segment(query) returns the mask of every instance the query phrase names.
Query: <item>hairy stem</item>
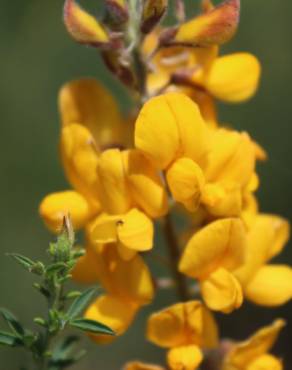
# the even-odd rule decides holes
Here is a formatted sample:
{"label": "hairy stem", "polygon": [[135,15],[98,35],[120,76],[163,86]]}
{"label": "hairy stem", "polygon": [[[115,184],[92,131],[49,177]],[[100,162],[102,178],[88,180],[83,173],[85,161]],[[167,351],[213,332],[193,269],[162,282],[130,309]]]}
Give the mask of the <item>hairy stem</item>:
{"label": "hairy stem", "polygon": [[164,234],[167,246],[170,259],[171,267],[173,278],[176,283],[177,294],[181,301],[187,301],[189,298],[189,293],[185,276],[179,272],[178,268],[178,264],[180,257],[180,252],[176,237],[174,228],[170,214],[165,216],[163,225],[164,227]]}

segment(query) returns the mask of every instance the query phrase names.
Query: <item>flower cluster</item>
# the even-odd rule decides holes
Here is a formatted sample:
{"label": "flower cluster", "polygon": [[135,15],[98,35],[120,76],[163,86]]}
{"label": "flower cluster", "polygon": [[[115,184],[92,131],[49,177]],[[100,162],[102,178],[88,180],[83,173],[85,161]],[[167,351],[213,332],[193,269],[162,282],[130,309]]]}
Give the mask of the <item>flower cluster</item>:
{"label": "flower cluster", "polygon": [[[105,292],[87,310],[85,316],[108,325],[119,335],[124,333],[141,307],[150,303],[159,286],[143,259],[154,247],[154,224],[166,224],[166,239],[171,241],[169,246],[173,269],[172,273],[182,301],[151,316],[148,321],[147,338],[152,342],[167,349],[167,366],[173,370],[194,370],[214,352],[221,349],[220,370],[282,369],[281,361],[268,353],[285,322],[279,320],[258,332],[245,342],[229,344],[223,352],[212,310],[228,314],[240,307],[246,298],[261,306],[280,306],[292,298],[292,268],[285,265],[269,264],[270,260],[281,252],[289,237],[289,222],[279,216],[261,213],[255,194],[259,184],[256,163],[267,159],[266,151],[246,133],[237,131],[230,126],[220,124],[215,105],[216,99],[231,103],[241,102],[253,96],[257,88],[260,75],[260,64],[256,57],[246,52],[221,56],[218,49],[234,35],[239,21],[240,0],[227,0],[215,7],[210,0],[202,0],[201,14],[186,20],[183,0],[176,0],[177,25],[164,28],[160,22],[167,10],[168,0],[105,0],[106,13],[103,20],[97,20],[71,0],[66,0],[64,16],[66,28],[77,42],[100,48],[104,60],[109,69],[131,92],[136,106],[126,117],[122,115],[112,95],[95,79],[82,79],[68,83],[60,90],[59,107],[61,118],[60,151],[65,172],[72,189],[47,195],[40,204],[40,213],[50,230],[57,232],[65,215],[70,215],[74,228],[83,231],[87,254],[80,258],[72,276],[77,280],[89,284],[97,282],[103,286]],[[185,221],[185,233],[176,242],[170,215],[180,213]],[[158,370],[162,367],[134,362],[125,366],[127,370]],[[192,300],[193,278],[202,300]],[[93,335],[95,342],[108,342],[112,337]]]}

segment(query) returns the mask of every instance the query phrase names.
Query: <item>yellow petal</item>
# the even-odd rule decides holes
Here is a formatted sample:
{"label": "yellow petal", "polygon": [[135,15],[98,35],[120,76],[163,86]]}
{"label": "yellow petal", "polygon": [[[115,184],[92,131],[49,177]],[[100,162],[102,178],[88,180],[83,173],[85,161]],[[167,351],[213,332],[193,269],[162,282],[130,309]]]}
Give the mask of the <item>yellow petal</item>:
{"label": "yellow petal", "polygon": [[152,300],[154,293],[152,278],[149,270],[147,266],[139,255],[134,256],[130,261],[126,261],[121,258],[115,245],[109,245],[107,246],[95,246],[95,260],[98,267],[99,279],[102,285],[108,293],[125,301],[131,302],[136,305],[143,305],[147,304]]}
{"label": "yellow petal", "polygon": [[202,194],[202,204],[204,204],[207,212],[216,217],[236,217],[240,216],[242,209],[242,193],[240,187],[233,183],[225,183],[222,184],[218,183],[214,184],[210,183],[204,187]]}
{"label": "yellow petal", "polygon": [[200,301],[190,301],[185,303],[179,303],[171,306],[159,312],[152,314],[148,320],[147,327],[147,338],[152,342],[162,347],[169,348],[183,345],[190,341],[195,344],[209,348],[216,346],[218,341],[218,333],[216,324],[213,317],[209,311],[204,307]]}
{"label": "yellow petal", "polygon": [[159,175],[149,160],[138,150],[129,150],[124,158],[125,160],[125,165],[127,176],[127,181],[130,189],[131,195],[134,200],[149,216],[154,218],[163,216],[167,213],[168,209],[167,196],[165,188]]}
{"label": "yellow petal", "polygon": [[211,309],[215,311],[219,311],[225,313],[230,313],[234,310],[238,308],[242,305],[243,299],[242,289],[237,279],[229,272],[223,268],[219,268],[209,275],[209,277],[201,282],[201,289],[203,298],[207,306]]}
{"label": "yellow petal", "polygon": [[245,255],[246,238],[246,234],[244,226],[241,220],[234,218],[229,219],[224,219],[213,222],[196,233],[194,235],[187,244],[179,264],[179,270],[190,277],[202,279],[205,278],[219,267],[223,267],[231,271],[243,263]]}
{"label": "yellow petal", "polygon": [[201,116],[197,105],[184,95],[179,93],[169,93],[151,99],[145,104],[140,113],[136,122],[135,135],[135,146],[139,149],[149,158],[154,162],[157,168],[164,169],[174,160],[176,159],[179,154],[189,156],[199,164],[205,160],[207,149],[207,131],[206,126]]}
{"label": "yellow petal", "polygon": [[107,214],[103,214],[100,216],[91,224],[89,233],[91,242],[99,244],[120,242],[125,247],[134,251],[145,251],[151,249],[153,245],[153,237],[154,231],[152,221],[143,213],[136,209],[131,209],[129,212],[123,215],[116,215],[112,216]]}
{"label": "yellow petal", "polygon": [[256,359],[251,363],[250,363],[246,369],[247,370],[263,370],[261,369],[268,370],[282,370],[283,366],[282,361],[273,356],[268,354],[264,354]]}
{"label": "yellow petal", "polygon": [[104,29],[96,19],[85,11],[73,0],[66,0],[64,8],[64,21],[67,29],[71,36],[78,42],[92,45],[99,46],[105,44],[109,42],[109,37]]}
{"label": "yellow petal", "polygon": [[124,370],[165,370],[165,369],[159,366],[152,364],[148,364],[136,361],[135,362],[131,362],[126,364],[124,368]]}
{"label": "yellow petal", "polygon": [[117,224],[121,221],[123,216],[115,215],[114,216],[103,213],[99,216],[90,224],[89,229],[89,236],[90,240],[94,243],[101,244],[113,243],[118,241],[117,228]]}
{"label": "yellow petal", "polygon": [[259,305],[268,306],[270,307],[282,305],[288,302],[292,297],[292,268],[288,266],[282,265],[266,265],[259,269],[257,273],[253,277],[245,288],[245,294],[248,299]]}
{"label": "yellow petal", "polygon": [[[117,336],[121,335],[127,330],[129,326],[132,322],[136,314],[138,307],[129,303],[123,301],[113,296],[107,295],[102,295],[97,298],[89,307],[85,313],[85,318],[94,320],[100,322],[109,327],[115,332]],[[90,336],[97,344],[104,343],[111,343],[116,337],[105,335],[96,335],[90,334]]]}
{"label": "yellow petal", "polygon": [[98,204],[98,181],[96,169],[97,169],[98,158],[93,138],[89,131],[84,126],[77,124],[71,124],[63,128],[61,132],[61,155],[64,168],[67,176],[70,182],[75,189],[82,194],[92,202]]}
{"label": "yellow petal", "polygon": [[185,43],[193,45],[200,45],[204,46],[216,44],[221,44],[227,42],[234,34],[237,28],[239,18],[240,0],[228,0],[205,13],[195,18],[180,25],[178,31],[175,36],[174,40],[179,43]]}
{"label": "yellow petal", "polygon": [[225,362],[223,369],[228,369],[233,368],[246,369],[248,365],[263,355],[270,351],[278,337],[280,331],[286,323],[281,319],[275,321],[272,325],[264,327],[256,332],[255,334],[245,341],[240,343],[236,344],[226,357]]}
{"label": "yellow petal", "polygon": [[137,251],[145,251],[151,249],[153,245],[153,236],[154,232],[153,225],[152,221],[143,213],[136,209],[133,209],[127,213],[120,223],[118,221],[117,228],[117,232],[119,241],[128,248]]}
{"label": "yellow petal", "polygon": [[123,153],[117,149],[110,149],[105,151],[100,155],[97,168],[97,171],[100,183],[99,194],[100,200],[103,208],[106,212],[114,214],[121,214],[126,213],[129,209],[131,204],[131,200],[128,187],[127,187],[125,170],[123,160]]}
{"label": "yellow petal", "polygon": [[236,184],[240,187],[243,187],[247,185],[253,175],[255,167],[255,154],[252,141],[246,133],[241,133],[224,129],[220,129],[213,132],[211,148],[208,158],[208,163],[205,170],[205,175],[207,180],[214,183],[218,182]]}
{"label": "yellow petal", "polygon": [[167,173],[167,181],[171,192],[175,200],[185,205],[185,206],[189,211],[193,212],[197,209],[200,204],[201,197],[203,188],[205,183],[204,175],[200,167],[192,160],[188,158],[184,157],[174,162],[168,170]]}
{"label": "yellow petal", "polygon": [[73,81],[68,83],[63,86],[59,94],[59,109],[63,126],[74,123],[78,123],[87,127],[94,139],[99,151],[103,146],[119,143],[125,128],[122,124],[121,116],[116,101],[107,89],[95,79],[88,78]]}
{"label": "yellow petal", "polygon": [[69,215],[72,222],[73,228],[76,230],[81,228],[94,217],[98,210],[91,205],[82,195],[74,191],[63,191],[65,192],[52,193],[45,197],[42,201],[39,208],[39,212],[41,216],[46,224],[48,228],[54,232],[60,232],[63,224],[63,220],[64,216]]}
{"label": "yellow petal", "polygon": [[237,53],[217,58],[209,72],[205,85],[206,89],[214,96],[219,99],[228,102],[234,103],[243,101],[248,99],[254,95],[257,89],[259,81],[261,68],[259,62],[256,57],[248,53]]}
{"label": "yellow petal", "polygon": [[165,96],[160,96],[151,99],[145,104],[140,112],[136,122],[135,131],[135,146],[139,149],[149,158],[153,161],[158,168],[164,169],[173,161],[179,149],[179,133],[176,121],[169,106]]}
{"label": "yellow petal", "polygon": [[74,281],[85,284],[93,284],[99,281],[100,277],[99,275],[100,271],[99,270],[99,266],[96,255],[92,248],[87,248],[86,253],[85,255],[79,258],[72,272],[72,277]]}
{"label": "yellow petal", "polygon": [[263,265],[282,250],[289,237],[289,223],[283,218],[276,216],[264,214],[259,214],[255,219],[249,230],[247,244],[246,259],[244,265],[235,272],[236,275],[242,285],[246,285]]}
{"label": "yellow petal", "polygon": [[192,345],[176,347],[168,351],[167,356],[167,362],[171,370],[196,370],[202,361],[203,359],[203,355],[199,347]]}

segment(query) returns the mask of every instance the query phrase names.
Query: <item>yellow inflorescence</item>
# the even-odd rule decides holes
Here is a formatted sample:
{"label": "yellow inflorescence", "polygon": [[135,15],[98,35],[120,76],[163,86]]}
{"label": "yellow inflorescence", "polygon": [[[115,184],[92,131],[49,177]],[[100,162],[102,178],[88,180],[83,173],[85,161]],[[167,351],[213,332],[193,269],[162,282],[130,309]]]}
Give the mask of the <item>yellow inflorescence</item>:
{"label": "yellow inflorescence", "polygon": [[[59,231],[64,216],[70,214],[74,228],[85,231],[86,255],[80,258],[73,275],[76,280],[87,284],[99,282],[106,292],[88,307],[86,317],[100,321],[111,327],[119,335],[124,333],[141,307],[150,303],[158,286],[142,258],[154,248],[154,225],[178,210],[188,219],[188,240],[181,245],[178,258],[174,263],[177,277],[191,278],[184,287],[188,290],[195,279],[203,301],[193,300],[175,304],[150,316],[147,327],[147,339],[167,350],[167,367],[173,370],[196,370],[210,353],[218,350],[221,354],[221,370],[282,370],[282,362],[268,353],[284,323],[280,320],[258,332],[245,342],[232,343],[228,351],[222,355],[216,324],[211,311],[219,311],[228,314],[242,306],[245,298],[259,305],[268,306],[282,305],[292,298],[292,268],[286,265],[268,263],[281,252],[289,238],[289,222],[279,216],[260,213],[255,193],[259,185],[256,163],[267,158],[265,151],[245,132],[241,132],[220,123],[216,113],[215,99],[234,104],[243,101],[254,95],[258,87],[261,67],[256,57],[248,53],[238,53],[219,56],[219,45],[229,40],[238,26],[240,0],[228,0],[216,7],[208,0],[202,2],[202,14],[191,20],[182,20],[173,28],[154,27],[167,9],[167,1],[148,1],[133,10],[130,2],[114,1],[129,12],[129,25],[138,24],[130,18],[140,9],[141,22],[156,17],[149,30],[137,28],[137,32],[143,34],[136,44],[131,32],[131,44],[127,45],[128,36],[123,34],[125,25],[116,24],[112,32],[109,25],[103,26],[71,1],[66,2],[65,19],[68,30],[77,41],[103,47],[103,56],[116,57],[116,65],[122,68],[111,71],[124,82],[133,75],[131,85],[142,104],[125,117],[120,112],[114,97],[95,79],[82,79],[68,83],[60,90],[59,105],[61,117],[60,152],[65,173],[72,189],[47,195],[40,205],[40,213],[47,226],[55,232]],[[125,366],[126,370],[164,370],[161,366],[132,362]],[[130,64],[135,57],[127,59],[133,48],[139,56],[134,67]],[[108,342],[108,336],[92,336],[97,343]],[[115,51],[106,50],[105,45],[115,45]]]}

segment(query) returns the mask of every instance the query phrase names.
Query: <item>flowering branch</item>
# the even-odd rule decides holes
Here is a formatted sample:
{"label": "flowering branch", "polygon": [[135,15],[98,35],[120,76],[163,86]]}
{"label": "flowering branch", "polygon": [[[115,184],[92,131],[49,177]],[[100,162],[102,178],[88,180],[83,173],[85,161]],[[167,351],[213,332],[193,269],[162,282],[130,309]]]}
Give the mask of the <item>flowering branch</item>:
{"label": "flowering branch", "polygon": [[[81,318],[79,316],[91,300],[95,290],[91,288],[82,293],[75,291],[65,292],[65,284],[71,277],[70,272],[74,267],[78,258],[83,255],[83,251],[73,247],[74,241],[74,235],[70,224],[69,219],[65,218],[63,231],[59,236],[56,243],[50,244],[49,253],[52,261],[47,265],[39,261],[35,262],[24,256],[17,254],[10,254],[18,263],[28,271],[41,277],[41,282],[33,285],[46,299],[48,304],[47,318],[37,317],[33,319],[34,323],[40,326],[42,330],[36,331],[27,330],[12,313],[5,309],[1,309],[1,314],[11,331],[9,332],[0,331],[0,344],[12,347],[21,347],[31,354],[36,370],[60,370],[77,362],[85,355],[85,349],[74,354],[73,347],[79,339],[77,336],[68,336],[58,341],[58,344],[53,343],[54,339],[60,335],[64,330],[68,326],[78,330],[99,334],[112,335],[114,334],[112,330],[106,326],[96,321]],[[67,303],[74,298],[73,303],[66,309]]]}

